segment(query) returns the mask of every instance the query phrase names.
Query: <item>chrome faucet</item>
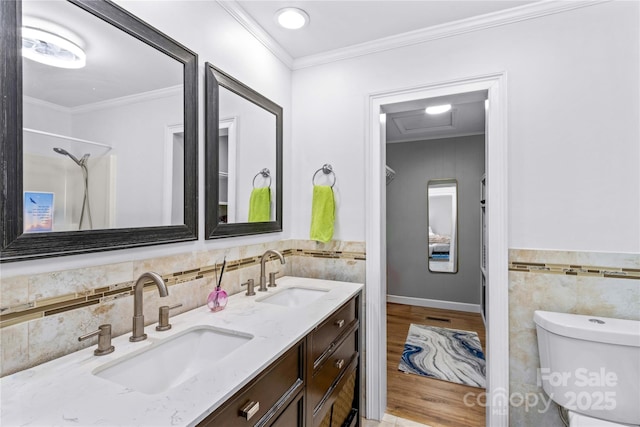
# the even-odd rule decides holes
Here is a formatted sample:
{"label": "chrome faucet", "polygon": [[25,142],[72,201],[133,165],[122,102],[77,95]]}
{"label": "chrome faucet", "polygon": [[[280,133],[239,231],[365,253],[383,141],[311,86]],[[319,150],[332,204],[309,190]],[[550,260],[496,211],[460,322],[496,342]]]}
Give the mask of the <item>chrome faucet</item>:
{"label": "chrome faucet", "polygon": [[273,254],[277,256],[280,260],[281,264],[285,264],[285,260],[282,254],[278,250],[269,249],[262,255],[260,263],[261,267],[260,274],[260,282],[258,290],[263,292],[267,290],[266,282],[265,265],[269,254]]}
{"label": "chrome faucet", "polygon": [[157,286],[160,296],[164,297],[168,296],[168,290],[164,281],[161,276],[153,272],[146,272],[139,277],[134,287],[134,304],[133,327],[132,335],[129,339],[130,341],[135,342],[144,340],[148,337],[144,332],[143,296],[143,289],[144,285],[149,279]]}

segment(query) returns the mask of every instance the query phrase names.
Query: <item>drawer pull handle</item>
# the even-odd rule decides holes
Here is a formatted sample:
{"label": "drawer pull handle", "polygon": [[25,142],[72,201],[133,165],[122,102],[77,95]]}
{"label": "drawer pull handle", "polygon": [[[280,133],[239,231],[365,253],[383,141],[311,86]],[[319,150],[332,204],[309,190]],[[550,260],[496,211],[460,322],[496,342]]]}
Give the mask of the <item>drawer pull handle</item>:
{"label": "drawer pull handle", "polygon": [[342,369],[343,365],[344,366],[345,361],[344,359],[340,359],[336,361],[334,365],[337,369]]}
{"label": "drawer pull handle", "polygon": [[342,328],[344,326],[345,320],[343,319],[339,319],[341,320],[337,320],[333,323],[339,328]]}
{"label": "drawer pull handle", "polygon": [[251,419],[259,410],[260,407],[259,402],[254,401],[250,401],[244,408],[242,408],[240,412],[242,417],[244,417],[247,421]]}

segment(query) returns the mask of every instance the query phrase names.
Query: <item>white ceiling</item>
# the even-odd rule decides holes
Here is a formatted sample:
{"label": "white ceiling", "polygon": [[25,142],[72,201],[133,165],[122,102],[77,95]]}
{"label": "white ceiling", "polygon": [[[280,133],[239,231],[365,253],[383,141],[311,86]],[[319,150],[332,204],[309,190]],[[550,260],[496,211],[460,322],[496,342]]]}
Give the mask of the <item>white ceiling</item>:
{"label": "white ceiling", "polygon": [[[308,57],[421,30],[498,12],[536,2],[508,0],[491,1],[477,0],[349,0],[345,1],[319,0],[264,1],[260,0],[219,0],[222,5],[230,5],[243,11],[282,49],[293,59]],[[85,69],[70,72],[41,65],[28,60],[24,61],[24,95],[72,108],[105,100],[181,84],[180,64],[160,54],[153,49],[68,3],[60,0],[25,0],[23,10],[24,22],[45,21],[54,27],[50,30],[60,33],[85,48],[89,58]],[[420,117],[410,111],[424,110],[424,106],[402,105],[402,117],[389,116],[389,140],[394,142],[430,138],[454,133],[458,135],[477,133],[480,126],[484,127],[484,107],[480,102],[453,100],[454,109],[448,125],[435,126],[443,117],[415,121]],[[310,25],[302,30],[295,31],[278,28],[273,17],[278,9],[292,6],[300,7],[310,15]],[[156,71],[171,68],[166,74]],[[417,129],[424,126],[424,133]],[[72,30],[66,32],[55,28]]]}
{"label": "white ceiling", "polygon": [[[221,0],[221,3],[236,3],[273,39],[294,59],[338,49],[413,31],[492,13],[536,2],[533,1],[500,0],[496,1],[474,0],[357,0],[338,1],[332,0],[291,0],[287,1],[257,0],[239,0],[235,1]],[[276,11],[285,7],[297,7],[306,11],[310,17],[310,25],[300,30],[287,30],[279,27],[276,23],[274,17]]]}
{"label": "white ceiling", "polygon": [[[504,11],[539,2],[508,0],[491,1],[479,0],[353,0],[342,1],[320,0],[290,0],[284,1],[262,0],[218,0],[225,8],[254,30],[256,26],[294,61],[294,67],[315,56],[330,56],[342,50],[356,49],[372,43],[389,41],[396,38],[471,20],[478,17],[489,18]],[[407,142],[481,134],[485,131],[485,91],[438,99],[432,99],[386,106],[387,143]],[[303,9],[310,17],[309,25],[300,30],[289,30],[279,27],[275,20],[275,12],[284,7],[297,7]],[[425,113],[426,106],[451,103],[452,111],[441,115],[431,116]]]}
{"label": "white ceiling", "polygon": [[74,108],[108,100],[182,85],[183,64],[179,62],[83,10],[75,5],[66,1],[56,0],[27,0],[22,3],[23,25],[42,29],[62,36],[72,41],[84,49],[87,55],[87,64],[84,68],[71,70],[44,65],[28,59],[23,60],[23,83],[24,95],[33,98],[67,108]]}

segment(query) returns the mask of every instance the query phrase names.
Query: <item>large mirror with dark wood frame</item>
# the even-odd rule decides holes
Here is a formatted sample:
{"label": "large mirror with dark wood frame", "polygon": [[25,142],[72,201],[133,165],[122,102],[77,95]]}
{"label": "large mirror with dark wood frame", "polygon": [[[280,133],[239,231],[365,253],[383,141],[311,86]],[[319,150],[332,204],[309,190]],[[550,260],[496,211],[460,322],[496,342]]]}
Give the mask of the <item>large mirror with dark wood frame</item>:
{"label": "large mirror with dark wood frame", "polygon": [[2,236],[0,259],[4,262],[184,241],[197,239],[197,55],[111,1],[105,0],[24,0],[20,1],[0,1],[0,22],[2,26],[0,86],[3,118],[0,151],[2,170]]}
{"label": "large mirror with dark wood frame", "polygon": [[207,62],[206,67],[206,197],[206,238],[211,239],[282,231],[282,108],[265,97]]}

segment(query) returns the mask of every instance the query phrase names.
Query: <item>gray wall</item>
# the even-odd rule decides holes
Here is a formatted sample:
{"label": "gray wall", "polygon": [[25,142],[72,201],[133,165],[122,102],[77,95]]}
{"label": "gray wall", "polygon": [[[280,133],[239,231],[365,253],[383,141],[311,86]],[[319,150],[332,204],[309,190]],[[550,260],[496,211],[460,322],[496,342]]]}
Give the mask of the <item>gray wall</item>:
{"label": "gray wall", "polygon": [[[474,304],[480,304],[480,179],[484,171],[484,135],[402,143],[387,144],[387,164],[397,172],[395,178],[387,187],[387,242],[388,294],[393,295]],[[429,272],[427,263],[428,245],[426,188],[429,179],[454,178],[458,180],[458,270],[457,274],[435,273]]]}

